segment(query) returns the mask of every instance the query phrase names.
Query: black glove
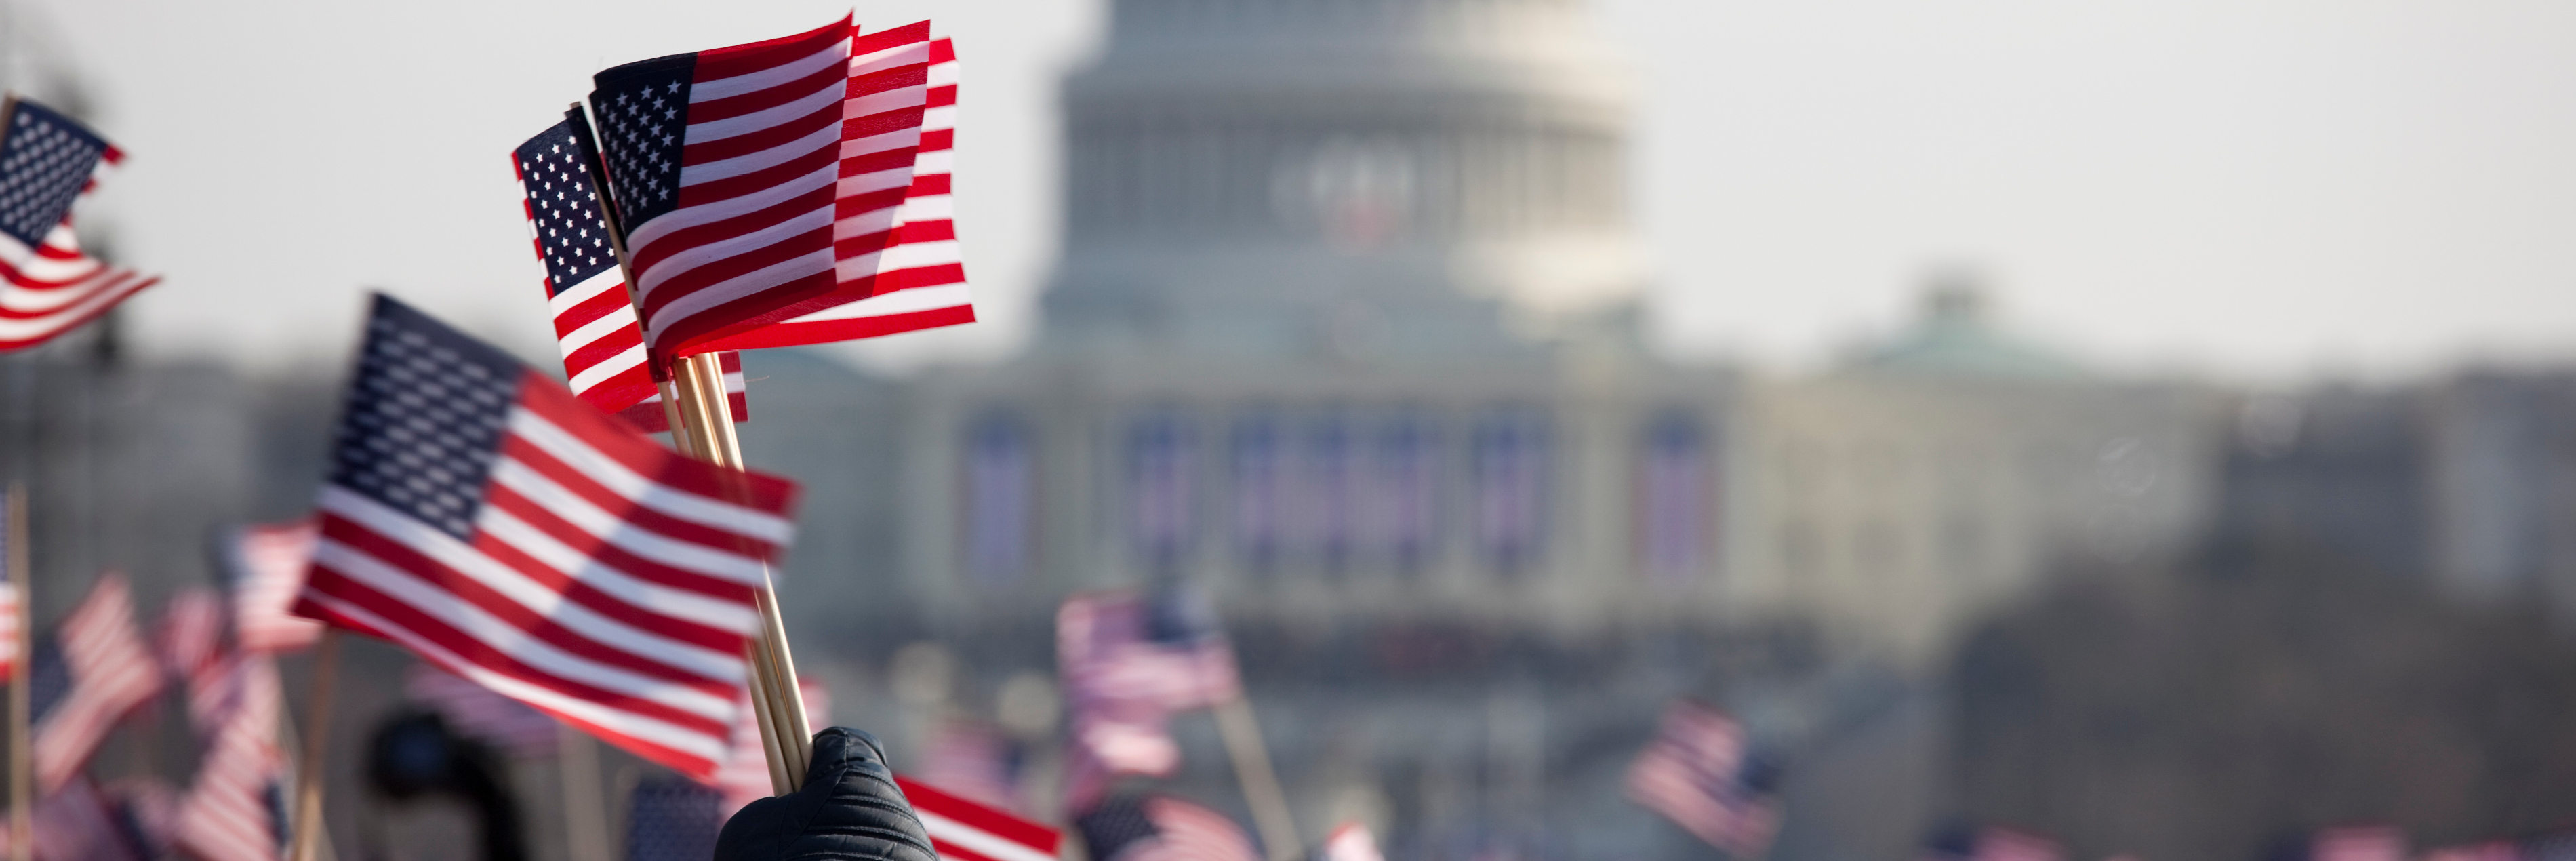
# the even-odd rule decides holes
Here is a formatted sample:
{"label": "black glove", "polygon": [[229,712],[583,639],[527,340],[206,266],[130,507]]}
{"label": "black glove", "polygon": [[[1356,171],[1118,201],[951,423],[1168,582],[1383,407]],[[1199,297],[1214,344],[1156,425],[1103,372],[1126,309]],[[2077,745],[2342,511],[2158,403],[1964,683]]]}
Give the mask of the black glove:
{"label": "black glove", "polygon": [[921,823],[895,783],[879,743],[866,732],[834,726],[815,735],[811,765],[803,787],[788,795],[761,799],[745,806],[723,826],[715,846],[714,861],[785,861],[789,859],[867,859],[871,861],[938,861]]}

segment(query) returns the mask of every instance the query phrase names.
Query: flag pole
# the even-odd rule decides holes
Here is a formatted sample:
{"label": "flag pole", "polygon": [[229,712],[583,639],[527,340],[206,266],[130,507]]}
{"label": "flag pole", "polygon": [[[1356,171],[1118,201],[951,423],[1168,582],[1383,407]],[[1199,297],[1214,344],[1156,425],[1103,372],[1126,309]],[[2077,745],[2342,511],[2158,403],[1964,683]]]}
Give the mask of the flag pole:
{"label": "flag pole", "polygon": [[1270,861],[1294,861],[1304,854],[1281,786],[1273,768],[1247,695],[1238,693],[1213,708],[1221,735]]}
{"label": "flag pole", "polygon": [[27,494],[23,483],[13,481],[8,490],[5,530],[6,558],[2,560],[14,596],[18,620],[14,634],[16,656],[10,681],[8,705],[9,737],[10,861],[32,861],[32,781],[31,706],[32,640],[31,572],[28,522],[26,508]]}
{"label": "flag pole", "polygon": [[322,825],[321,764],[323,760],[335,683],[338,646],[338,629],[325,627],[314,647],[311,683],[297,783],[297,802],[293,824],[293,839],[287,861],[316,861]]}
{"label": "flag pole", "polygon": [[[768,568],[763,564],[763,581],[756,593],[759,631],[747,650],[752,672],[749,684],[755,719],[769,763],[774,793],[782,795],[801,787],[810,757],[812,731],[795,681],[796,675]],[[657,380],[676,451],[697,460],[738,471],[745,468],[724,393],[723,376],[718,355],[709,353],[673,359],[664,380]],[[595,135],[582,104],[575,101],[566,112],[567,123],[582,151],[630,300],[642,329],[645,320],[621,221]]]}

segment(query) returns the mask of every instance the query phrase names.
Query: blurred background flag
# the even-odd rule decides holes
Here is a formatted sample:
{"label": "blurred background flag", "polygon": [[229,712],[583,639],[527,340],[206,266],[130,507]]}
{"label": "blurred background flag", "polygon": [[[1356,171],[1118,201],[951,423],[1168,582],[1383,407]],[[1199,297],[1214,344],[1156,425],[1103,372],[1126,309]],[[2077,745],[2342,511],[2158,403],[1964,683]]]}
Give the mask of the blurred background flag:
{"label": "blurred background flag", "polygon": [[185,797],[179,802],[171,829],[173,842],[199,861],[272,861],[282,855],[289,835],[285,808],[286,758],[277,741],[282,704],[280,682],[272,659],[264,653],[236,651],[217,663],[217,671],[190,680],[188,694],[191,715],[205,718],[194,722],[205,751]]}
{"label": "blurred background flag", "polygon": [[1631,766],[1626,779],[1628,797],[1661,814],[1713,846],[1741,856],[1758,856],[1767,848],[1778,825],[1779,811],[1774,791],[1777,771],[1761,758],[1750,755],[1745,734],[1738,723],[1716,708],[1682,699],[1667,707],[1655,738]]}
{"label": "blurred background flag", "polygon": [[296,612],[404,645],[443,669],[507,694],[646,759],[701,780],[713,780],[736,723],[736,694],[747,681],[744,647],[755,626],[754,591],[792,536],[792,482],[693,462],[662,448],[502,353],[381,294],[376,298],[320,503],[323,531]]}
{"label": "blurred background flag", "polygon": [[1385,861],[1374,836],[1366,826],[1356,822],[1347,822],[1336,828],[1328,837],[1323,847],[1323,861]]}
{"label": "blurred background flag", "polygon": [[591,102],[628,249],[648,352],[664,359],[707,351],[725,337],[795,316],[798,305],[830,295],[835,287],[832,237],[837,159],[847,87],[851,24],[848,19],[783,39],[628,63],[597,73]]}
{"label": "blurred background flag", "polygon": [[1170,583],[1147,595],[1125,592],[1087,593],[1068,598],[1057,615],[1059,669],[1071,708],[1071,755],[1067,773],[1067,808],[1080,810],[1106,790],[1109,781],[1120,774],[1164,775],[1178,765],[1179,753],[1166,728],[1171,713],[1210,706],[1241,695],[1232,648],[1215,624],[1214,612],[1199,592],[1183,583]]}
{"label": "blurred background flag", "polygon": [[96,177],[122,160],[121,152],[78,122],[32,101],[12,96],[5,134],[0,134],[0,353],[35,346],[107,312],[125,298],[158,282],[158,278],[107,265],[80,252],[71,224],[71,205],[93,187]]}
{"label": "blurred background flag", "polygon": [[2398,828],[2387,826],[2372,825],[2330,828],[2317,831],[2310,843],[2310,861],[2403,861],[2408,857],[2405,836]]}
{"label": "blurred background flag", "polygon": [[1010,740],[995,727],[979,722],[951,718],[941,719],[924,744],[915,781],[982,803],[1004,808],[1018,807],[1015,757]]}
{"label": "blurred background flag", "polygon": [[54,792],[76,776],[115,724],[158,692],[163,682],[153,654],[138,634],[132,619],[131,592],[122,574],[103,572],[87,596],[61,622],[51,643],[39,648],[32,667],[32,768],[40,790]]}
{"label": "blurred background flag", "polygon": [[2061,861],[2062,853],[2057,841],[2034,834],[2009,828],[1986,828],[1977,836],[1974,861]]}
{"label": "blurred background flag", "polygon": [[292,614],[290,609],[303,584],[319,534],[319,524],[311,519],[242,527],[233,532],[226,543],[224,566],[232,596],[236,645],[246,651],[269,652],[292,651],[310,646],[323,629],[318,622]]}
{"label": "blurred background flag", "polygon": [[941,861],[1047,861],[1057,858],[1060,833],[1054,828],[1020,817],[998,807],[951,793],[919,781],[899,776],[897,782],[923,824]]}
{"label": "blurred background flag", "polygon": [[424,663],[414,663],[406,672],[403,687],[406,698],[439,714],[451,732],[488,743],[512,755],[523,757],[552,756],[559,743],[558,724],[553,718],[517,700]]}
{"label": "blurred background flag", "polygon": [[1138,798],[1118,798],[1105,802],[1076,822],[1088,847],[1088,857],[1101,861],[1261,861],[1245,831],[1232,820],[1207,808],[1166,796],[1155,795]]}
{"label": "blurred background flag", "polygon": [[200,676],[212,670],[219,649],[225,608],[215,591],[204,587],[186,587],[173,594],[165,604],[161,619],[153,626],[152,643],[166,677],[195,685]]}
{"label": "blurred background flag", "polygon": [[719,810],[721,793],[717,789],[690,781],[659,777],[642,780],[629,795],[625,848],[627,861],[703,861],[713,856],[715,842],[723,821],[731,815],[732,809]]}
{"label": "blurred background flag", "polygon": [[[668,420],[646,358],[643,338],[615,254],[587,160],[567,118],[514,150],[514,166],[521,184],[534,247],[546,271],[545,286],[569,386],[582,400],[622,417],[648,432],[668,431]],[[739,354],[728,351],[721,358],[731,414],[737,423],[748,419]]]}
{"label": "blurred background flag", "polygon": [[36,802],[32,837],[34,857],[40,861],[144,861],[149,857],[136,840],[137,835],[123,823],[121,810],[84,777],[76,777],[42,795]]}

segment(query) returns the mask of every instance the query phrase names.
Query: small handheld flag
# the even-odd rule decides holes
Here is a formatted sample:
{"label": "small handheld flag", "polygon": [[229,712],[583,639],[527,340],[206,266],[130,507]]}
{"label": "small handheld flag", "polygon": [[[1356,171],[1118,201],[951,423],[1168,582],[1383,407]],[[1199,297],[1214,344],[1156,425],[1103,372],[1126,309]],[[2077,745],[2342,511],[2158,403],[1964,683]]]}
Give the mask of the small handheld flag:
{"label": "small handheld flag", "polygon": [[[514,150],[514,167],[522,185],[533,244],[546,272],[545,286],[570,387],[580,398],[649,432],[667,431],[668,423],[628,293],[583,149],[568,118],[539,134]],[[730,413],[737,423],[748,418],[739,354],[729,351],[722,356]]]}
{"label": "small handheld flag", "polygon": [[655,763],[702,780],[712,780],[734,727],[737,692],[749,681],[744,651],[757,627],[756,592],[792,537],[793,484],[785,479],[709,466],[670,452],[503,353],[386,296],[377,296],[320,501],[322,532],[295,612],[403,645],[442,669],[511,696]]}
{"label": "small handheld flag", "polygon": [[133,624],[131,592],[122,574],[102,573],[89,595],[62,620],[51,644],[39,649],[30,669],[34,699],[33,772],[39,788],[47,793],[59,789],[80,772],[114,724],[158,692],[163,682],[155,658]]}
{"label": "small handheld flag", "polygon": [[0,118],[6,129],[0,132],[0,353],[36,346],[104,314],[127,297],[158,282],[158,277],[110,266],[81,253],[71,226],[70,211],[75,201],[90,190],[98,176],[122,160],[122,153],[83,125],[35,102],[12,96]]}
{"label": "small handheld flag", "polygon": [[1741,856],[1757,856],[1768,846],[1778,825],[1779,811],[1774,791],[1778,773],[1768,760],[1751,754],[1742,728],[1731,717],[1707,705],[1683,699],[1672,704],[1662,716],[1657,736],[1633,763],[1625,779],[1628,797],[1661,814],[1713,846]]}
{"label": "small handheld flag", "polygon": [[1059,831],[978,801],[956,795],[899,775],[896,781],[932,841],[934,849],[941,861],[1049,861],[1058,857]]}

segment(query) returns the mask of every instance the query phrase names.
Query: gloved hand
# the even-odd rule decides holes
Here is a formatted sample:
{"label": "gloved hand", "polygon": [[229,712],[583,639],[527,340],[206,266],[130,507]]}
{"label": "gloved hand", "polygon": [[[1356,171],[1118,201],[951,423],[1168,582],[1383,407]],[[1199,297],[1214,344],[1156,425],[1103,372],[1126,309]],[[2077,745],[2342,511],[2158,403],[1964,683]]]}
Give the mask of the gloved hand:
{"label": "gloved hand", "polygon": [[895,783],[880,744],[866,732],[834,726],[814,736],[812,761],[803,787],[788,795],[762,799],[745,806],[723,825],[715,847],[714,861],[785,861],[789,859],[867,859],[871,861],[938,861],[922,825]]}

